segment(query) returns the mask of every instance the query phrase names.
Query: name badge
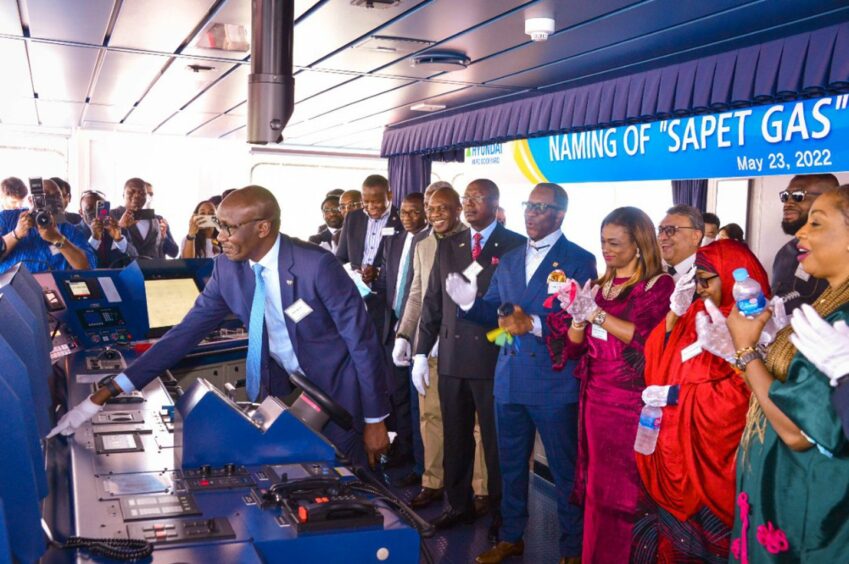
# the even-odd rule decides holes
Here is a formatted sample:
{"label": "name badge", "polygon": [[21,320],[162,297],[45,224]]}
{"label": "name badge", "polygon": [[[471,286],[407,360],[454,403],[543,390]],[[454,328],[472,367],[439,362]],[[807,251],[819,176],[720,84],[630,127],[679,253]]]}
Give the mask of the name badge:
{"label": "name badge", "polygon": [[594,338],[604,341],[608,341],[608,334],[607,330],[603,329],[601,326],[592,324],[591,335]]}
{"label": "name badge", "polygon": [[699,355],[703,350],[700,345],[698,341],[697,341],[681,350],[681,362],[683,363]]}
{"label": "name badge", "polygon": [[478,275],[484,268],[476,261],[474,261],[463,271],[463,275],[470,281],[475,280]]}
{"label": "name badge", "polygon": [[795,273],[795,277],[798,278],[804,282],[806,282],[810,279],[811,275],[804,270],[801,263],[797,267]]}
{"label": "name badge", "polygon": [[383,237],[388,236],[394,236],[395,234],[395,229],[392,227],[384,227],[381,232],[381,236]]}
{"label": "name badge", "polygon": [[559,293],[562,288],[566,286],[568,278],[562,270],[556,269],[549,274],[547,278],[547,285],[548,287],[547,292],[549,295]]}
{"label": "name badge", "polygon": [[300,322],[304,318],[313,312],[313,309],[305,302],[301,299],[299,299],[284,311],[285,314],[296,323]]}

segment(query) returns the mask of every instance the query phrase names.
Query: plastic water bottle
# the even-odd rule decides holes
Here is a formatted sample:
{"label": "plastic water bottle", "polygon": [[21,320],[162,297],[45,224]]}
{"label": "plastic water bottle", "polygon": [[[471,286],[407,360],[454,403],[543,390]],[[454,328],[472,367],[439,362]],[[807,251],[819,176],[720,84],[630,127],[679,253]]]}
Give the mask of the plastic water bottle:
{"label": "plastic water bottle", "polygon": [[738,268],[733,271],[733,275],[735,282],[732,291],[733,296],[737,304],[738,310],[744,315],[748,317],[753,317],[761,313],[767,307],[767,301],[759,283],[750,277],[746,268]]}
{"label": "plastic water bottle", "polygon": [[646,455],[651,455],[655,450],[660,428],[662,416],[662,408],[645,405],[640,414],[639,423],[634,448],[636,452]]}

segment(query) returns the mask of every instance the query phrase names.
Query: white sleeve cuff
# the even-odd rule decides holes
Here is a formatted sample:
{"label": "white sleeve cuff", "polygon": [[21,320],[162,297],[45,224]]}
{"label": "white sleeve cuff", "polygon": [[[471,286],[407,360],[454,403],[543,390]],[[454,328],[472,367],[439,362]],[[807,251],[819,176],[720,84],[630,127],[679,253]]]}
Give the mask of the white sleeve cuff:
{"label": "white sleeve cuff", "polygon": [[92,236],[88,239],[88,243],[92,249],[97,250],[99,249],[101,242],[101,241],[96,239]]}
{"label": "white sleeve cuff", "polygon": [[371,418],[366,417],[364,420],[366,424],[374,424],[379,423],[383,421],[387,418],[388,418],[389,414],[385,415],[381,417]]}
{"label": "white sleeve cuff", "polygon": [[532,323],[532,327],[531,331],[533,335],[539,338],[542,338],[542,325],[540,317],[537,315],[531,315]]}
{"label": "white sleeve cuff", "polygon": [[121,389],[125,393],[129,393],[136,390],[135,386],[133,384],[126,374],[122,372],[116,376],[115,375],[114,381]]}
{"label": "white sleeve cuff", "polygon": [[127,238],[123,237],[120,241],[113,240],[113,246],[112,244],[113,249],[116,249],[125,254],[127,250]]}

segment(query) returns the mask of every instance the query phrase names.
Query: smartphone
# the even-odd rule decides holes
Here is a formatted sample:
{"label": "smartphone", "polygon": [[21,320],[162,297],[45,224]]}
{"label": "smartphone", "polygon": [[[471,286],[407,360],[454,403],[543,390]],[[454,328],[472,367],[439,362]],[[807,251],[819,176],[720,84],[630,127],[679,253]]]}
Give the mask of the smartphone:
{"label": "smartphone", "polygon": [[109,216],[110,210],[110,202],[105,200],[99,200],[96,204],[96,216],[97,218],[105,221]]}
{"label": "smartphone", "polygon": [[136,221],[143,220],[152,220],[156,217],[154,209],[140,209],[133,212],[133,216]]}
{"label": "smartphone", "polygon": [[210,228],[217,229],[218,226],[214,218],[216,216],[208,215],[198,215],[200,219],[198,223],[198,227],[202,229],[206,228]]}

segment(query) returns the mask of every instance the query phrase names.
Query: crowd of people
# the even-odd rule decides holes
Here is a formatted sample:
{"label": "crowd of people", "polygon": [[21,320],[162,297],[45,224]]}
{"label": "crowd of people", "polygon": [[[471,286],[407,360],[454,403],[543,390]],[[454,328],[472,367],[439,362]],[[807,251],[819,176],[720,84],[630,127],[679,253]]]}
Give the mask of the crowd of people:
{"label": "crowd of people", "polygon": [[[717,216],[686,205],[673,205],[657,226],[637,207],[611,210],[598,229],[604,265],[562,233],[570,198],[561,186],[544,182],[533,187],[524,203],[524,235],[505,228],[496,182],[478,178],[459,192],[442,180],[403,197],[396,208],[388,180],[380,175],[367,176],[360,190],[330,191],[320,205],[323,223],[308,244],[280,242],[323,263],[335,255],[332,277],[342,265],[362,298],[357,321],[327,305],[337,327],[349,320],[361,334],[376,335],[382,349],[390,408],[388,417],[366,417],[364,435],[384,423],[397,434],[385,455],[387,465],[413,466],[398,485],[420,487],[411,504],[416,509],[443,503],[433,526],[444,530],[489,515],[491,548],[477,556],[477,563],[492,564],[523,554],[534,440],[539,435],[556,492],[561,562],[834,561],[849,548],[849,268],[849,185],[840,186],[835,175],[797,175],[778,196],[783,204],[782,230],[793,238],[775,256],[771,280],[736,224],[722,225]],[[79,214],[68,213],[70,186],[60,179],[44,180],[44,193],[54,212],[44,221],[34,207],[22,209],[27,187],[13,177],[2,182],[0,271],[22,260],[32,270],[113,266],[135,258],[214,257],[223,251],[228,259],[263,265],[262,254],[240,247],[236,232],[250,223],[266,239],[280,210],[262,188],[252,187],[197,203],[185,238],[178,247],[164,218],[147,212],[152,186],[135,177],[124,185],[124,206],[108,210],[103,194],[93,190],[81,194]],[[762,290],[768,306],[758,315],[741,315],[733,290],[741,268]],[[294,354],[287,334],[280,345],[267,317],[271,356],[283,370],[306,368],[313,361]],[[640,424],[657,434],[655,447],[635,450]],[[660,411],[661,416],[644,422],[647,406]],[[126,391],[143,381],[115,380]],[[258,197],[255,209],[236,205]],[[281,309],[279,331],[287,331]]]}

